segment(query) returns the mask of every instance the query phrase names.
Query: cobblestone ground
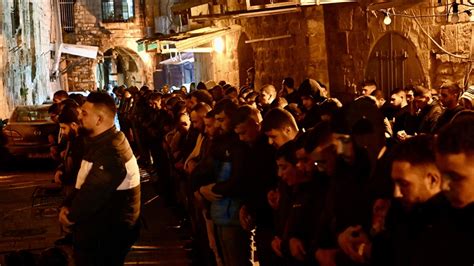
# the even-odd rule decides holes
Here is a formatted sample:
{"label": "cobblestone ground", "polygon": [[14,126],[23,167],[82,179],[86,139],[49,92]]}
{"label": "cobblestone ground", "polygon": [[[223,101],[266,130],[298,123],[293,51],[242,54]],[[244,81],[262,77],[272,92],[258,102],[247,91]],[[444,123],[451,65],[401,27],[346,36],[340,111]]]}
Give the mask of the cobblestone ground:
{"label": "cobblestone ground", "polygon": [[[54,241],[62,236],[57,220],[57,207],[61,200],[51,182],[53,175],[52,170],[21,170],[8,172],[0,172],[0,265],[5,265],[5,256],[13,251],[26,250],[37,256],[45,249],[54,247]],[[160,197],[155,194],[147,178],[147,173],[142,170],[142,174],[145,178],[142,184],[143,203],[143,218],[145,222],[140,237],[127,258],[126,265],[167,265],[172,266],[191,265],[191,261],[188,257],[189,250],[186,250],[186,233],[177,226],[179,223],[171,211],[165,208]],[[71,249],[66,246],[62,247],[70,257]]]}

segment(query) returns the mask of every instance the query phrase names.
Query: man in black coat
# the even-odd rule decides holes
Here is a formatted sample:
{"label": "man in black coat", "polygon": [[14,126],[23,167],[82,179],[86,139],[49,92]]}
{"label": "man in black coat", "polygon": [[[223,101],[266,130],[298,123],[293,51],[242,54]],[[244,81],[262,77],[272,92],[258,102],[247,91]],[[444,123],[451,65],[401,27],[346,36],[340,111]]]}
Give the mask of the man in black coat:
{"label": "man in black coat", "polygon": [[81,121],[83,127],[86,132],[84,155],[77,177],[75,186],[76,190],[69,198],[60,212],[59,219],[62,225],[72,230],[75,265],[123,265],[126,256],[132,245],[138,237],[138,219],[140,212],[140,178],[138,164],[130,146],[123,133],[116,130],[114,123],[116,108],[114,101],[108,94],[98,93],[91,93],[81,109],[82,114]]}

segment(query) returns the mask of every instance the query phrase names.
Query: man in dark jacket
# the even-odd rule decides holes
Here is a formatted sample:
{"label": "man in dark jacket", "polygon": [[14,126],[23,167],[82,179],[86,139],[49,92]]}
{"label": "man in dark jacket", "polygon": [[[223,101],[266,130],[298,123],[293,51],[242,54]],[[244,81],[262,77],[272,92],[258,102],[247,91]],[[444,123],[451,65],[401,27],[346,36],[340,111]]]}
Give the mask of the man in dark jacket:
{"label": "man in dark jacket", "polygon": [[140,179],[138,165],[128,142],[123,133],[117,131],[114,125],[114,118],[116,111],[115,103],[108,94],[96,93],[91,93],[82,107],[81,123],[86,133],[84,155],[75,185],[76,191],[70,198],[60,212],[59,220],[63,226],[71,228],[73,233],[73,244],[75,265],[123,265],[126,255],[138,236],[138,219],[140,211]]}
{"label": "man in dark jacket", "polygon": [[421,250],[425,247],[424,241],[425,235],[431,231],[434,224],[438,223],[449,205],[441,193],[441,174],[435,163],[435,158],[433,148],[433,137],[425,135],[411,138],[397,146],[394,151],[391,175],[394,185],[394,198],[390,204],[374,205],[372,216],[372,224],[369,230],[364,232],[361,226],[352,226],[339,236],[339,243],[343,251],[353,260],[357,262],[371,261],[373,265],[395,266],[412,265],[417,265],[416,261],[422,256]]}

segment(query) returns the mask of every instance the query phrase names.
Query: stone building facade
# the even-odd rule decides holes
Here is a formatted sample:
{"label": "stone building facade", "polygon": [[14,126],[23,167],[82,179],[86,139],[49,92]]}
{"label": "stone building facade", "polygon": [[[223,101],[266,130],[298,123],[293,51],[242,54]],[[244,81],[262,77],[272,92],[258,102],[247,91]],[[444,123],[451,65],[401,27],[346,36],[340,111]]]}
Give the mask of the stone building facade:
{"label": "stone building facade", "polygon": [[51,62],[50,44],[52,23],[51,6],[50,0],[39,0],[35,1],[21,0],[14,0],[0,2],[1,17],[0,19],[2,26],[0,34],[0,118],[8,118],[15,105],[30,104],[41,104],[51,96],[51,92],[49,75]]}
{"label": "stone building facade", "polygon": [[378,43],[383,37],[394,33],[404,38],[407,43],[415,50],[415,54],[409,56],[417,58],[421,66],[423,76],[421,80],[414,80],[413,83],[423,84],[432,88],[437,88],[447,81],[451,81],[461,84],[473,84],[474,76],[469,76],[469,64],[467,59],[460,59],[447,54],[434,44],[430,36],[447,51],[465,57],[469,57],[472,48],[473,24],[468,15],[462,11],[467,7],[459,6],[459,23],[453,23],[450,16],[446,16],[446,5],[439,6],[438,1],[432,0],[427,0],[420,4],[405,10],[394,8],[395,16],[391,16],[392,23],[388,25],[383,24],[384,16],[381,12],[367,12],[359,4],[336,5],[325,5],[325,17],[326,39],[328,49],[330,84],[333,94],[348,100],[352,98],[357,83],[371,75],[367,71],[371,55],[376,48]]}
{"label": "stone building facade", "polygon": [[255,67],[256,72],[255,85],[257,89],[266,84],[275,84],[278,88],[285,77],[293,77],[298,84],[309,76],[325,83],[329,83],[327,53],[325,40],[324,13],[322,6],[314,6],[301,9],[295,12],[286,14],[218,20],[215,25],[221,27],[236,25],[241,26],[241,30],[224,36],[226,50],[222,53],[201,54],[195,55],[198,71],[197,80],[223,80],[236,85],[243,85],[246,77],[246,70],[250,67]]}
{"label": "stone building facade", "polygon": [[[454,81],[461,85],[472,84],[474,78],[470,74],[469,56],[472,48],[473,22],[465,11],[468,7],[459,5],[459,22],[453,23],[451,17],[446,15],[448,9],[445,2],[440,6],[437,0],[425,0],[420,4],[401,8],[394,4],[394,8],[390,9],[392,22],[388,25],[384,24],[384,14],[379,10],[370,11],[359,3],[347,3],[302,7],[300,12],[233,19],[222,19],[217,16],[210,20],[216,26],[241,25],[241,32],[226,37],[226,50],[223,54],[199,55],[196,60],[202,79],[226,80],[233,84],[243,84],[246,65],[253,65],[256,70],[256,87],[269,83],[279,86],[283,77],[292,76],[298,85],[305,77],[311,77],[329,85],[331,94],[347,101],[353,99],[361,81],[374,78],[380,84],[387,97],[393,88],[422,84],[436,89],[446,81]],[[236,1],[228,1],[228,10],[233,11],[243,8],[238,5],[231,5]],[[291,37],[279,39],[253,42],[252,40],[279,38],[286,35]],[[446,54],[442,49],[460,56],[454,57]],[[437,42],[443,49],[434,44],[430,38]],[[371,1],[359,1],[365,3]]]}
{"label": "stone building facade", "polygon": [[[145,6],[153,6],[154,1],[149,0],[145,1],[134,1],[134,17],[129,20],[121,22],[105,22],[102,18],[102,10],[101,1],[95,0],[77,0],[74,5],[74,12],[75,28],[73,33],[66,34],[64,37],[65,42],[84,45],[99,46],[99,55],[96,60],[90,59],[85,60],[73,68],[67,75],[67,89],[71,91],[86,90],[93,90],[104,85],[104,60],[107,61],[107,58],[121,61],[120,71],[122,71],[120,81],[128,86],[134,85],[139,87],[146,84],[151,85],[153,71],[155,67],[155,63],[152,56],[146,52],[138,52],[136,41],[145,37],[147,24],[145,17]],[[78,59],[74,57],[68,57],[68,66]],[[111,74],[116,76],[116,72]]]}

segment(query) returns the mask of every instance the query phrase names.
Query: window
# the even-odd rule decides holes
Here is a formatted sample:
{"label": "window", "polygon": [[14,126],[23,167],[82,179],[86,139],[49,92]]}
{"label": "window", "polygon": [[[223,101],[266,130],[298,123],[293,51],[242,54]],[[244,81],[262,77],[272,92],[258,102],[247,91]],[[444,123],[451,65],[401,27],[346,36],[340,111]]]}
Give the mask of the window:
{"label": "window", "polygon": [[126,22],[131,20],[134,16],[134,0],[102,0],[102,18],[103,22]]}
{"label": "window", "polygon": [[74,23],[75,25],[74,18],[74,4],[75,0],[60,0],[61,20],[62,27],[64,31],[70,33],[70,32],[74,32]]}

